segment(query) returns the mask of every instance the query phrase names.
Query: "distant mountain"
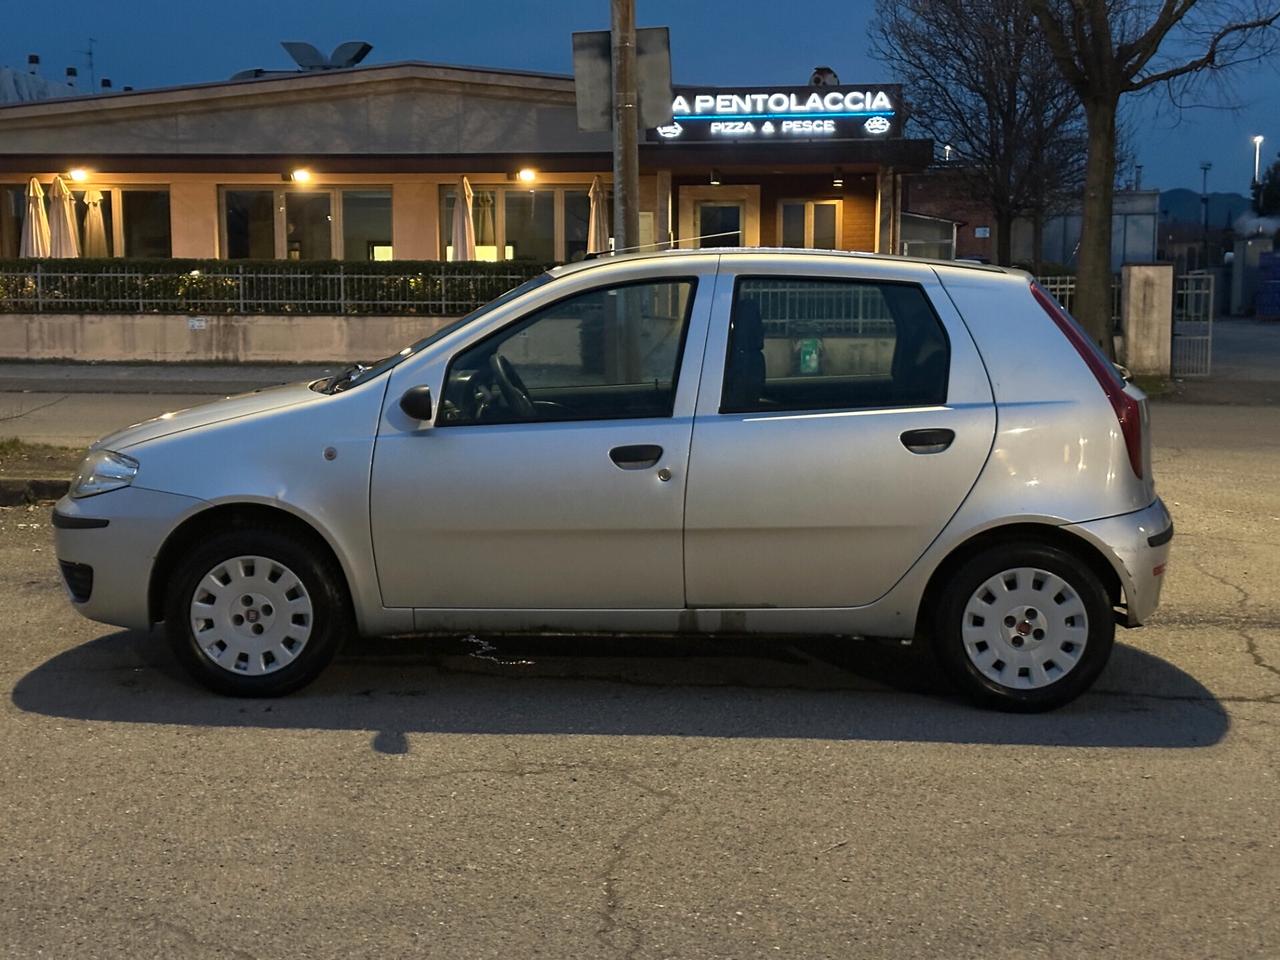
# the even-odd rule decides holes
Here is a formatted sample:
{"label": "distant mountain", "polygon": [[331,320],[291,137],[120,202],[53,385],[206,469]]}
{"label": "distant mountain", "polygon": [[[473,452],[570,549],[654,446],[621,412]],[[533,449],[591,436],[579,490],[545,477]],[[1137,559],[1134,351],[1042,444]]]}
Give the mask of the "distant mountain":
{"label": "distant mountain", "polygon": [[[1180,222],[1198,224],[1204,220],[1200,194],[1190,189],[1180,188],[1160,192],[1161,218],[1169,222]],[[1214,228],[1229,227],[1240,215],[1251,211],[1251,198],[1237,193],[1209,193],[1209,227]]]}

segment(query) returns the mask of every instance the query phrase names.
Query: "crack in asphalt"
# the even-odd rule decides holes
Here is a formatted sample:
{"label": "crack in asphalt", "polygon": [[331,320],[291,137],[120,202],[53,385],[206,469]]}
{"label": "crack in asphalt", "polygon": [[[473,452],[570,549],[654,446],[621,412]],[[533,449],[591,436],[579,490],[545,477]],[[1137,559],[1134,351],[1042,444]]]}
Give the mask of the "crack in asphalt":
{"label": "crack in asphalt", "polygon": [[1280,680],[1280,668],[1266,661],[1259,650],[1257,638],[1244,629],[1239,629],[1235,632],[1245,640],[1247,652],[1253,660],[1255,665],[1269,672]]}
{"label": "crack in asphalt", "polygon": [[1235,583],[1206,569],[1197,558],[1189,558],[1192,566],[1206,577],[1238,593],[1243,603],[1249,606],[1253,605],[1251,594],[1246,589]]}
{"label": "crack in asphalt", "polygon": [[[601,924],[597,931],[597,937],[605,946],[615,950],[622,949],[622,958],[632,958],[637,954],[642,944],[641,931],[625,925],[618,919],[623,900],[618,888],[619,878],[616,874],[620,865],[630,854],[630,845],[645,827],[652,827],[661,821],[675,806],[680,797],[670,790],[651,786],[627,772],[615,774],[619,780],[636,788],[646,796],[661,800],[657,811],[636,821],[614,841],[614,853],[605,863],[599,875],[605,901],[600,912]],[[629,945],[621,946],[614,942],[614,935],[621,932],[629,937]]]}
{"label": "crack in asphalt", "polygon": [[0,422],[6,422],[20,419],[34,413],[51,407],[67,399],[68,395],[63,394],[58,396],[53,400],[12,415],[0,416]]}
{"label": "crack in asphalt", "polygon": [[225,952],[238,960],[257,960],[257,956],[244,950],[233,947],[221,942],[216,946],[200,939],[188,928],[172,921],[153,917],[149,921],[149,926],[152,930],[163,929],[174,934],[189,946],[221,953]]}
{"label": "crack in asphalt", "polygon": [[1246,616],[1221,614],[1195,615],[1186,613],[1166,614],[1162,610],[1157,617],[1153,617],[1146,625],[1154,626],[1219,627],[1234,629],[1249,627],[1280,630],[1280,619],[1261,617],[1255,618]]}

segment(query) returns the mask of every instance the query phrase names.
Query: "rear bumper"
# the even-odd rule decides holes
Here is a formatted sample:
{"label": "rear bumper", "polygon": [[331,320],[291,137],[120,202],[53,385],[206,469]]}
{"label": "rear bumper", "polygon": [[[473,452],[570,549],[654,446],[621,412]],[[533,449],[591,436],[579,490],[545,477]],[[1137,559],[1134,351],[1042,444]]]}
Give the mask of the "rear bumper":
{"label": "rear bumper", "polygon": [[1085,523],[1070,525],[1064,529],[1077,533],[1093,543],[1108,557],[1119,576],[1123,588],[1126,611],[1126,625],[1132,627],[1142,624],[1157,607],[1172,543],[1173,522],[1163,503],[1158,497],[1151,505],[1140,511]]}

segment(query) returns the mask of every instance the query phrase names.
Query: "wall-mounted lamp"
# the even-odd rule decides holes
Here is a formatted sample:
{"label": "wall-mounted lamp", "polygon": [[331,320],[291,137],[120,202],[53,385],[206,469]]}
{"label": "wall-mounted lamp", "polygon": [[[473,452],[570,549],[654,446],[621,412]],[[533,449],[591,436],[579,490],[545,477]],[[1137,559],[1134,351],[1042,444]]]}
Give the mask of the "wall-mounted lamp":
{"label": "wall-mounted lamp", "polygon": [[525,167],[518,170],[515,175],[515,179],[522,183],[532,183],[536,181],[538,172],[534,169]]}
{"label": "wall-mounted lamp", "polygon": [[285,174],[282,174],[282,179],[288,182],[301,183],[306,183],[310,182],[312,178],[312,174],[310,170],[306,168],[297,168]]}
{"label": "wall-mounted lamp", "polygon": [[89,171],[83,168],[74,168],[68,171],[68,177],[73,181],[77,183],[83,183],[89,179]]}
{"label": "wall-mounted lamp", "polygon": [[841,167],[836,167],[833,178],[832,183],[833,188],[844,188],[844,179]]}
{"label": "wall-mounted lamp", "polygon": [[720,170],[713,168],[710,173],[710,185],[716,186],[721,185],[721,179]]}

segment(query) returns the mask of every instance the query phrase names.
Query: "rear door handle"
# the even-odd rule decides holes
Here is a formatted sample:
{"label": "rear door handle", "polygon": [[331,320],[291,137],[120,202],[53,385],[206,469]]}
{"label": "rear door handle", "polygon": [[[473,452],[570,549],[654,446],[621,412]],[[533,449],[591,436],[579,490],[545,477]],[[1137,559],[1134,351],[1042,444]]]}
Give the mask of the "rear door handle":
{"label": "rear door handle", "polygon": [[930,454],[942,452],[949,448],[955,437],[954,431],[946,428],[929,428],[912,430],[902,433],[900,439],[904,446],[910,451],[917,454]]}
{"label": "rear door handle", "polygon": [[663,455],[663,447],[652,444],[638,444],[615,447],[610,452],[610,457],[617,466],[625,470],[633,470],[646,469],[655,465]]}

